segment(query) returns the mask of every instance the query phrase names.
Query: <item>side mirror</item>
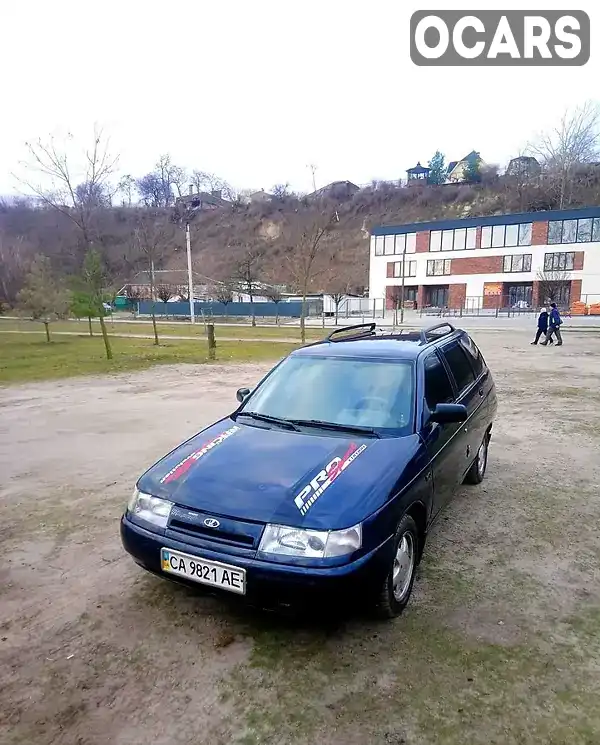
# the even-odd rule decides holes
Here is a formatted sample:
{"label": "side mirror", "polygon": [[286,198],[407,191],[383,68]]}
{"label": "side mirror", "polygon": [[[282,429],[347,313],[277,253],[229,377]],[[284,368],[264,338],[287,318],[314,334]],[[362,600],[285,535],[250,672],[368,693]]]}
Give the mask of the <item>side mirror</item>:
{"label": "side mirror", "polygon": [[237,390],[236,395],[238,402],[243,403],[245,400],[250,394],[250,389],[248,388],[241,388]]}
{"label": "side mirror", "polygon": [[461,404],[439,403],[431,413],[430,421],[440,424],[460,423],[466,421],[468,417],[467,408]]}

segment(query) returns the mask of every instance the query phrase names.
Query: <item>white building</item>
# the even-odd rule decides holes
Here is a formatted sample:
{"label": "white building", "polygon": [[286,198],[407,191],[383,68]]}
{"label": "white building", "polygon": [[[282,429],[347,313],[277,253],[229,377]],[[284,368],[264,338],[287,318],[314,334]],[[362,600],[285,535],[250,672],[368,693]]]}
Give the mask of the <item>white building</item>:
{"label": "white building", "polygon": [[404,299],[421,307],[476,308],[535,307],[545,303],[548,291],[560,306],[567,307],[580,300],[589,305],[600,302],[600,207],[435,221],[373,228],[371,236],[369,279],[369,298],[385,298],[387,309],[399,304],[402,291],[402,261],[405,260]]}

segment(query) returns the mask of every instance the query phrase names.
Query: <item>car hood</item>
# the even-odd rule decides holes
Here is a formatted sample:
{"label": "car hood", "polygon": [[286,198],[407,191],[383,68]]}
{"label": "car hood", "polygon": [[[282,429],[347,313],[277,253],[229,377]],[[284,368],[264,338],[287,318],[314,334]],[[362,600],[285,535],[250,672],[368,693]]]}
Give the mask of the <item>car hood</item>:
{"label": "car hood", "polygon": [[238,519],[324,529],[348,527],[359,522],[382,506],[392,493],[402,488],[419,470],[420,439],[416,436],[379,439],[332,434],[319,430],[300,432],[242,424],[226,418],[204,430],[174,450],[149,469],[139,480],[138,487],[141,491],[172,501],[181,506]]}

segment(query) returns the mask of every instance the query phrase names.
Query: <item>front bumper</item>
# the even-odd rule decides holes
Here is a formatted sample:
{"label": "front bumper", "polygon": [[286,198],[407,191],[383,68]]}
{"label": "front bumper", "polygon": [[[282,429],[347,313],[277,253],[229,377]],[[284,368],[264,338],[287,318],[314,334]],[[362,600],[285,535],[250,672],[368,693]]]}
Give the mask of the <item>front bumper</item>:
{"label": "front bumper", "polygon": [[388,540],[374,550],[349,563],[340,566],[321,568],[298,566],[265,561],[202,548],[154,533],[135,524],[124,515],[121,520],[120,529],[123,546],[140,566],[166,579],[191,585],[209,592],[231,596],[232,593],[196,583],[192,583],[162,571],[160,557],[161,546],[199,557],[230,564],[246,570],[246,598],[249,602],[261,605],[297,605],[315,602],[335,605],[362,604],[378,593],[392,561],[392,540]]}

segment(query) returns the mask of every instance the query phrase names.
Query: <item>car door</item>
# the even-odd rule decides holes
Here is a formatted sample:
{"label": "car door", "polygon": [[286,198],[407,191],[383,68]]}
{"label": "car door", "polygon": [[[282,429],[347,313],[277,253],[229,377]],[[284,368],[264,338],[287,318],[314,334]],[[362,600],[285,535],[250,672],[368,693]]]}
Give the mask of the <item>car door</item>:
{"label": "car door", "polygon": [[437,514],[451,496],[455,488],[457,476],[457,467],[455,449],[453,442],[458,435],[462,424],[440,424],[429,421],[429,414],[440,403],[452,403],[455,399],[455,392],[445,364],[437,352],[433,351],[423,359],[423,416],[421,426],[421,436],[426,447],[433,478],[433,515]]}
{"label": "car door", "polygon": [[475,408],[469,426],[471,446],[478,449],[495,415],[495,388],[492,376],[479,349],[473,340],[465,333],[460,339],[460,345],[464,350],[471,365],[475,376],[475,387],[477,392],[478,404]]}
{"label": "car door", "polygon": [[465,405],[468,415],[467,421],[461,424],[456,436],[453,441],[452,448],[456,471],[455,484],[460,484],[473,461],[483,438],[482,424],[484,420],[482,407],[485,401],[484,393],[478,385],[473,366],[465,349],[462,336],[443,346],[440,353],[445,361],[454,384],[456,402]]}

